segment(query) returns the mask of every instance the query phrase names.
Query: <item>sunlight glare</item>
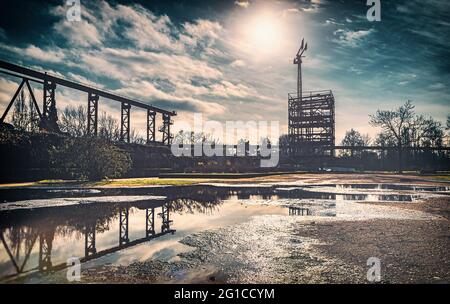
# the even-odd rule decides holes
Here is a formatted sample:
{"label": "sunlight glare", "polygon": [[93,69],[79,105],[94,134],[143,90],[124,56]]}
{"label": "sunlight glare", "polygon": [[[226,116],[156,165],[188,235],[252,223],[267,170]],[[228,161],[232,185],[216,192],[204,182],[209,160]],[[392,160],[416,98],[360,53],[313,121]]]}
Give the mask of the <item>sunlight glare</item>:
{"label": "sunlight glare", "polygon": [[274,51],[279,45],[282,38],[282,30],[281,25],[279,19],[275,15],[268,13],[260,13],[251,19],[248,25],[248,29],[245,38],[250,45],[259,53],[270,53]]}

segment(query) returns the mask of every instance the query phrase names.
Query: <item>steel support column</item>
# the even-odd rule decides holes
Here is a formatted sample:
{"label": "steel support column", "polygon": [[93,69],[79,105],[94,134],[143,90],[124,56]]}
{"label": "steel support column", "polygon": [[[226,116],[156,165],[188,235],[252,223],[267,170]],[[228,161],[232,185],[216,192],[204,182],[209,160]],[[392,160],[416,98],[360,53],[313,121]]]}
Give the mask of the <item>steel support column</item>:
{"label": "steel support column", "polygon": [[126,208],[122,208],[120,209],[119,222],[119,245],[122,246],[128,243],[129,241],[129,209],[127,206]]}
{"label": "steel support column", "polygon": [[160,130],[163,134],[162,135],[162,143],[169,146],[171,144],[172,136],[170,132],[170,125],[174,124],[173,123],[169,114],[163,114],[163,124],[160,129]]}
{"label": "steel support column", "polygon": [[155,135],[155,122],[156,112],[149,109],[147,111],[147,144],[154,142],[155,142],[156,138]]}
{"label": "steel support column", "polygon": [[89,92],[88,95],[88,108],[87,115],[88,113],[87,126],[87,135],[90,136],[97,136],[98,128],[98,104],[99,96],[95,94]]}
{"label": "steel support column", "polygon": [[95,224],[92,225],[87,227],[86,226],[85,235],[85,257],[92,256],[90,255],[96,254],[96,241]]}
{"label": "steel support column", "polygon": [[120,140],[123,141],[130,142],[130,111],[131,105],[127,103],[121,103],[121,127]]}
{"label": "steel support column", "polygon": [[56,84],[47,80],[44,80],[43,93],[43,108],[42,117],[41,128],[46,129],[52,131],[59,131],[59,128],[57,124],[57,118],[56,101],[55,96]]}
{"label": "steel support column", "polygon": [[154,216],[155,212],[155,208],[147,208],[146,211],[146,237],[149,237],[155,234],[155,218]]}

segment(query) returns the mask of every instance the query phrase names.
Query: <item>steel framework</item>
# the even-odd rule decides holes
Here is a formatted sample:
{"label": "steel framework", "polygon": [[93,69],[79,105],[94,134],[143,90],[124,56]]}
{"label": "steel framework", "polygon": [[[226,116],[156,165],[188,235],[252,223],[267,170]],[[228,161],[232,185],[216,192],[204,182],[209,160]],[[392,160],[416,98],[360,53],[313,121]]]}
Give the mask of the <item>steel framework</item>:
{"label": "steel framework", "polygon": [[[133,107],[147,110],[148,121],[147,126],[147,143],[156,143],[155,121],[155,117],[159,112],[163,117],[163,126],[158,130],[164,132],[163,137],[163,143],[169,145],[171,140],[170,125],[173,123],[170,117],[178,115],[175,111],[169,111],[104,90],[58,77],[52,75],[0,60],[0,72],[4,74],[22,79],[21,83],[1,117],[0,123],[3,123],[6,116],[12,105],[20,92],[26,83],[29,90],[37,111],[41,119],[40,128],[52,132],[59,132],[57,121],[57,111],[55,95],[56,86],[69,88],[88,93],[88,118],[87,135],[97,135],[98,125],[98,105],[99,97],[112,100],[121,103],[122,112],[121,115],[121,129],[120,140],[130,142],[130,108]],[[43,85],[43,101],[42,116],[28,81],[32,81]]]}
{"label": "steel framework", "polygon": [[303,92],[301,98],[288,94],[289,127],[288,132],[290,140],[289,151],[291,155],[307,157],[310,156],[334,156],[335,134],[335,101],[331,90],[327,91]]}
{"label": "steel framework", "polygon": [[303,54],[307,49],[307,45],[303,38],[300,48],[295,57],[293,63],[298,66],[297,77],[297,90],[296,94],[288,94],[288,121],[289,155],[299,157],[334,156],[335,134],[335,101],[331,90],[323,91],[316,91],[302,92],[302,72],[301,67]]}
{"label": "steel framework", "polygon": [[154,143],[156,140],[155,124],[156,112],[149,109],[147,111],[147,144],[152,143]]}
{"label": "steel framework", "polygon": [[88,113],[87,126],[87,134],[90,136],[97,136],[98,128],[98,104],[99,96],[90,92],[88,94],[88,108],[87,115]]}
{"label": "steel framework", "polygon": [[120,140],[122,141],[126,141],[128,144],[130,141],[130,112],[131,106],[127,103],[122,103],[121,106],[121,123]]}
{"label": "steel framework", "polygon": [[162,132],[162,143],[166,145],[170,145],[173,137],[170,132],[170,127],[173,123],[173,121],[171,119],[170,115],[164,114],[164,112],[162,116],[163,120],[163,124],[159,130],[160,131]]}

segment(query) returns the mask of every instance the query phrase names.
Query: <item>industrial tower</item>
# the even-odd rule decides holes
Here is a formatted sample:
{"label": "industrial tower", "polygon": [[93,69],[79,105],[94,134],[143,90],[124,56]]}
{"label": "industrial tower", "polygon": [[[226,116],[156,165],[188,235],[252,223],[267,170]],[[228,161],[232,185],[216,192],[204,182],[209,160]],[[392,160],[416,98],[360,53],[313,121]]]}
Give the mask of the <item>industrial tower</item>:
{"label": "industrial tower", "polygon": [[335,136],[335,101],[331,90],[321,91],[302,91],[302,72],[301,67],[303,55],[307,48],[307,44],[302,38],[301,46],[294,59],[293,63],[298,66],[297,81],[297,93],[288,93],[288,125],[289,147],[289,155],[293,157],[300,157],[306,160],[316,157],[329,157],[334,156]]}

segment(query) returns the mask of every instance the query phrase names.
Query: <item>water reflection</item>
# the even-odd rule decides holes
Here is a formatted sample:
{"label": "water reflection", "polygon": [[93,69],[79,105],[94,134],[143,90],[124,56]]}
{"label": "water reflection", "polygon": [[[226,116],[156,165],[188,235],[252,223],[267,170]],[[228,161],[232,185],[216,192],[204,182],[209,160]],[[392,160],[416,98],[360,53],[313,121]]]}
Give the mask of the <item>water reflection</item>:
{"label": "water reflection", "polygon": [[[55,237],[63,238],[74,235],[71,241],[84,238],[84,255],[79,261],[85,262],[128,247],[142,243],[169,233],[175,233],[175,229],[171,229],[172,220],[170,218],[170,202],[152,201],[141,202],[131,204],[98,204],[48,208],[36,210],[18,210],[0,213],[0,237],[4,248],[15,271],[11,276],[15,276],[32,271],[47,272],[66,268],[66,263],[53,263],[52,258],[53,244]],[[145,228],[145,236],[130,241],[129,232],[129,225],[130,211],[136,208],[145,210],[145,220],[142,224]],[[117,245],[101,250],[97,248],[96,236],[110,229],[110,224],[118,217],[119,219],[119,234]],[[31,253],[36,250],[37,246],[37,261],[32,265],[28,265]],[[160,227],[155,227],[156,223],[155,217],[160,218]]]}
{"label": "water reflection", "polygon": [[[102,189],[101,193],[96,191],[85,191],[82,196],[117,195],[164,195],[165,199],[128,202],[102,203],[95,203],[43,208],[9,210],[0,212],[0,235],[3,248],[0,251],[0,279],[13,278],[34,272],[49,273],[65,268],[67,257],[79,256],[82,263],[147,242],[154,246],[165,235],[187,235],[199,230],[229,224],[238,218],[243,219],[255,214],[275,213],[296,216],[336,216],[336,205],[347,205],[351,202],[368,201],[411,202],[415,196],[411,194],[389,193],[359,191],[363,193],[344,193],[337,191],[333,192],[330,188],[347,188],[347,185],[321,185],[322,188],[311,186],[288,188],[282,188],[275,186],[243,186],[237,187],[197,185],[193,186],[147,189]],[[54,196],[56,192],[47,193],[47,189],[44,193],[37,191],[26,193],[34,198],[47,199]],[[350,188],[376,190],[384,187],[379,185],[350,185]],[[75,196],[69,191],[58,192],[58,198]],[[421,191],[430,191],[431,187],[413,186]],[[258,202],[257,207],[241,203],[245,201]],[[173,229],[174,221],[178,222],[181,229]],[[152,249],[145,248],[147,257]],[[282,202],[275,208],[272,202]],[[266,202],[266,210],[260,207]],[[233,205],[230,201],[240,202]],[[214,222],[215,226],[209,223]]]}
{"label": "water reflection", "polygon": [[278,188],[279,197],[283,198],[300,199],[324,200],[341,201],[349,201],[372,202],[411,202],[415,199],[415,195],[409,194],[395,194],[353,193],[344,193],[346,194],[326,192],[326,189],[320,191],[320,189],[315,190],[311,190],[307,188]]}
{"label": "water reflection", "polygon": [[289,215],[307,216],[312,215],[312,211],[308,208],[300,207],[291,207],[293,206],[289,207]]}
{"label": "water reflection", "polygon": [[[331,184],[329,185],[322,185],[319,187],[334,187],[337,189],[351,189],[384,190],[409,191],[417,191],[438,192],[445,192],[450,191],[450,187],[444,186],[433,186],[415,185],[393,184]],[[320,186],[315,186],[318,187]]]}

